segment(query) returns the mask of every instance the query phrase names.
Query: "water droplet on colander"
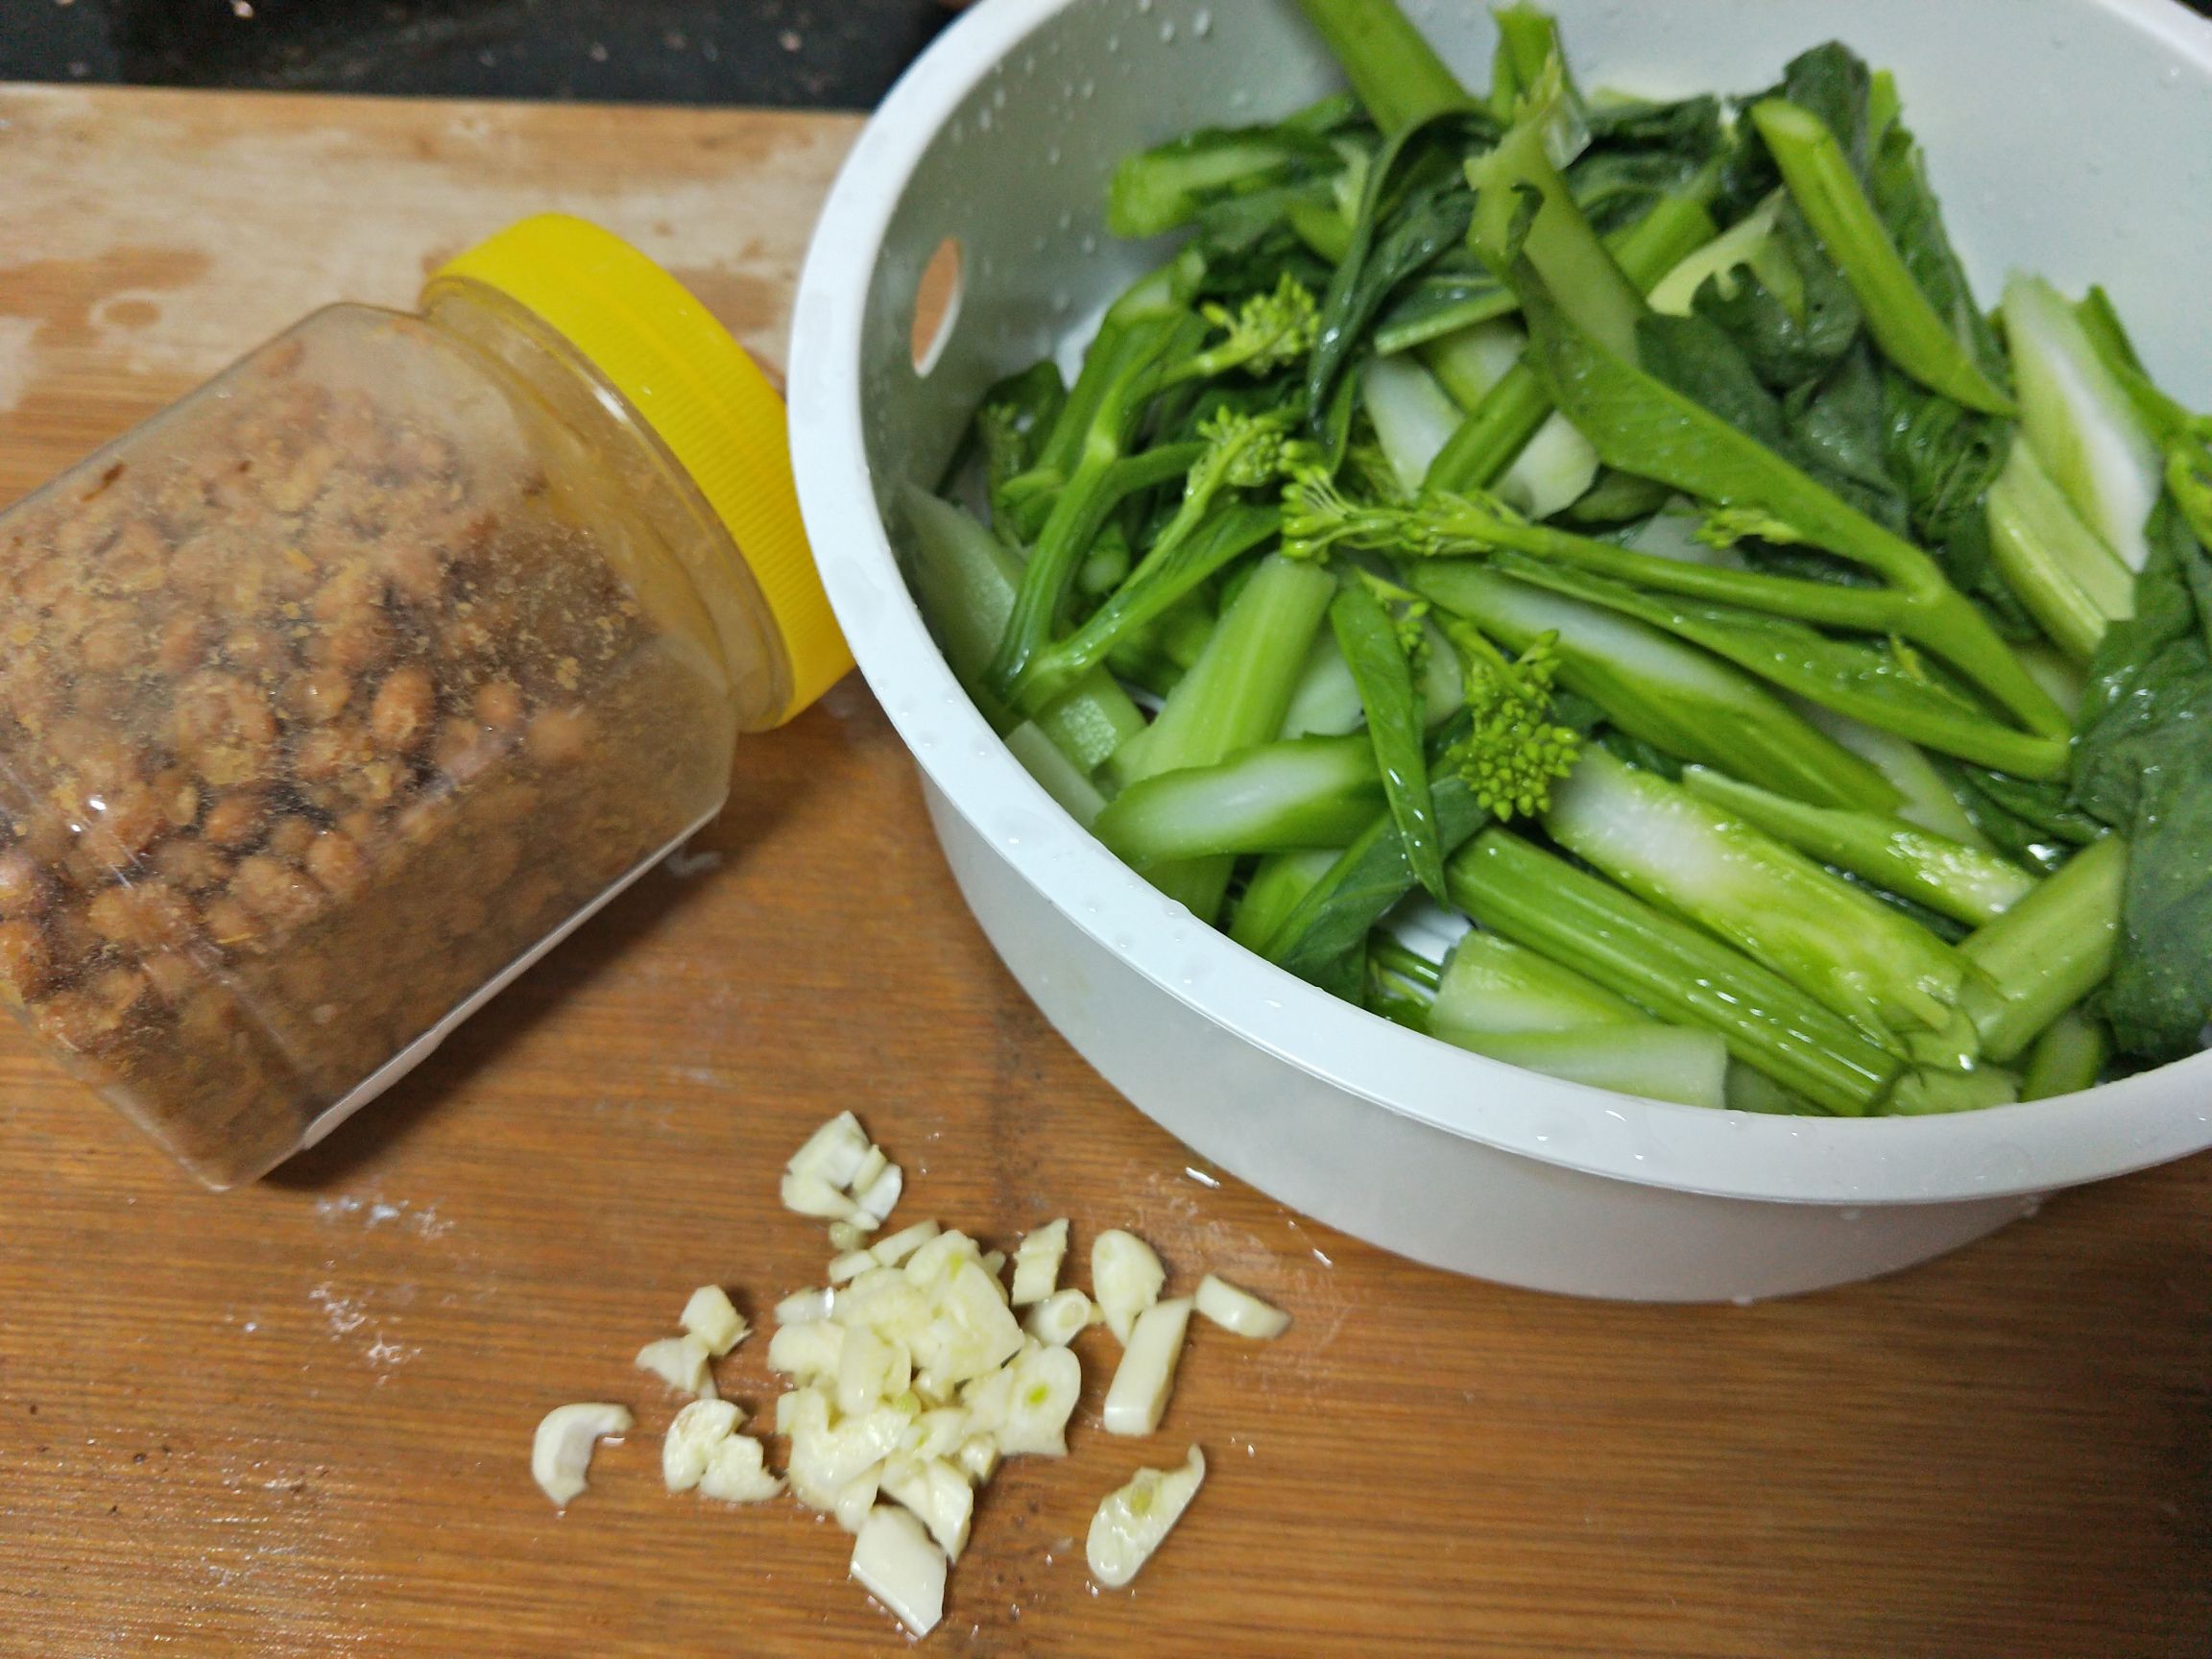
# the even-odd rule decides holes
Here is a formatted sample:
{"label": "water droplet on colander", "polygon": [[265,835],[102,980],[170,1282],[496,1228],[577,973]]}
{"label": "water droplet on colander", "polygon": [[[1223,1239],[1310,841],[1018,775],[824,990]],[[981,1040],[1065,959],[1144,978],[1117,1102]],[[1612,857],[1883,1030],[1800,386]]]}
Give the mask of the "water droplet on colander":
{"label": "water droplet on colander", "polygon": [[1213,12],[1208,9],[1200,8],[1193,15],[1191,21],[1192,34],[1195,37],[1204,38],[1210,36],[1214,24]]}
{"label": "water droplet on colander", "polygon": [[1139,14],[1148,14],[1154,8],[1155,0],[1136,0],[1136,10]]}
{"label": "water droplet on colander", "polygon": [[1087,78],[1080,84],[1078,90],[1079,97],[1084,100],[1090,100],[1095,95],[1095,82]]}
{"label": "water droplet on colander", "polygon": [[1177,35],[1177,25],[1171,20],[1165,20],[1160,27],[1160,37],[1163,43],[1170,45],[1175,41]]}
{"label": "water droplet on colander", "polygon": [[978,132],[990,132],[993,124],[993,113],[990,108],[986,107],[976,110],[975,123]]}
{"label": "water droplet on colander", "polygon": [[1095,252],[1097,249],[1097,238],[1094,233],[1085,232],[1080,241],[1081,251],[1086,254],[1091,254]]}
{"label": "water droplet on colander", "polygon": [[1047,147],[1045,158],[1047,166],[1056,166],[1060,163],[1062,156],[1062,152],[1059,146],[1055,144]]}
{"label": "water droplet on colander", "polygon": [[1069,208],[1063,208],[1058,217],[1058,228],[1064,231],[1071,228],[1073,220],[1072,210]]}
{"label": "water droplet on colander", "polygon": [[1110,55],[1119,53],[1120,39],[1118,34],[1108,35],[1104,44],[1105,51]]}
{"label": "water droplet on colander", "polygon": [[1005,108],[1007,100],[1007,95],[1004,87],[1001,84],[994,88],[992,102],[994,108],[1001,109]]}

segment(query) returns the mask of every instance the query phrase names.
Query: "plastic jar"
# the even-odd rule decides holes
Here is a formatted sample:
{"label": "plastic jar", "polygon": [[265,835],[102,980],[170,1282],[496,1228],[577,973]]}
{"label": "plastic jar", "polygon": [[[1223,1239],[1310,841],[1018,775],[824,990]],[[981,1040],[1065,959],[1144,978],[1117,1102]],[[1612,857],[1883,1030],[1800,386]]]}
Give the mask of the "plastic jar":
{"label": "plastic jar", "polygon": [[0,993],[58,1055],[212,1187],[250,1180],[321,1135],[420,1060],[459,1021],[717,811],[730,791],[733,737],[788,719],[851,665],[808,559],[792,493],[780,399],[728,333],[671,277],[619,240],[576,220],[547,216],[514,227],[435,275],[415,316],[347,304],[320,311],[0,517]]}

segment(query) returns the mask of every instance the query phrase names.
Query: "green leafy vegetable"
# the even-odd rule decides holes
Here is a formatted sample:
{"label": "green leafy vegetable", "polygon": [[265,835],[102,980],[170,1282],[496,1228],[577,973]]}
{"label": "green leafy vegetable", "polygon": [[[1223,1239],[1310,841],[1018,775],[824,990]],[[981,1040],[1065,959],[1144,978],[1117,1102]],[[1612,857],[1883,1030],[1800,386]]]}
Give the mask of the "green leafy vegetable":
{"label": "green leafy vegetable", "polygon": [[2076,798],[2088,812],[2124,833],[2132,848],[2122,916],[2124,939],[2105,998],[2106,1012],[2121,1052],[2158,1062],[2194,1052],[2212,1015],[2212,558],[2169,501],[2151,521],[2152,553],[2139,586],[2136,617],[2113,624],[2092,662],[2092,687],[2077,747]]}
{"label": "green leafy vegetable", "polygon": [[[2036,277],[2013,277],[1994,317],[1969,286],[1894,83],[1836,42],[1800,54],[1763,93],[1650,102],[1581,85],[1555,19],[1525,2],[1502,9],[1487,87],[1472,97],[1392,0],[1299,0],[1344,67],[1352,90],[1260,125],[1204,127],[1123,160],[1107,194],[1116,231],[1181,243],[1108,308],[1070,385],[1050,359],[1011,373],[984,397],[937,498],[902,492],[902,550],[917,597],[956,678],[1051,797],[1165,893],[1287,971],[1399,1024],[1540,1072],[1671,1101],[1753,1112],[1935,1115],[2080,1091],[2112,1068],[2177,1060],[2212,1037],[2212,423],[2160,390],[2102,289],[2072,304]],[[1474,922],[1444,970],[1393,936],[1391,912],[1416,899]],[[950,501],[988,501],[988,527]]]}

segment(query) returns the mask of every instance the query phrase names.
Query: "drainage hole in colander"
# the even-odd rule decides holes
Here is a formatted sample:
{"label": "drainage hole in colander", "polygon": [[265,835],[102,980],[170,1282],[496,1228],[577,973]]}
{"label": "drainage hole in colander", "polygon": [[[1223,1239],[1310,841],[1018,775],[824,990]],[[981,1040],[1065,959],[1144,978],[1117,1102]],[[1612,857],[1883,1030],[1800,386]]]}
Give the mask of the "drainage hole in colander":
{"label": "drainage hole in colander", "polygon": [[934,370],[953,331],[959,312],[963,282],[963,252],[958,238],[949,236],[941,241],[924,267],[917,283],[910,337],[911,360],[917,375],[926,376]]}

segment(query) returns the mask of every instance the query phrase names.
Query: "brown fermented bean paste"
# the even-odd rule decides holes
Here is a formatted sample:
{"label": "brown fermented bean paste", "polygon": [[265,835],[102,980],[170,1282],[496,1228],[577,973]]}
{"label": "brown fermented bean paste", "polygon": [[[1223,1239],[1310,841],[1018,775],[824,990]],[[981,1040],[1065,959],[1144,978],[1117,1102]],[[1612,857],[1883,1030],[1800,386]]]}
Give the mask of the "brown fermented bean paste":
{"label": "brown fermented bean paste", "polygon": [[522,415],[413,319],[386,318],[388,335],[332,353],[289,336],[11,515],[0,544],[0,995],[84,1075],[213,1183],[251,1179],[296,1146],[304,1127],[550,932],[711,809],[724,783],[728,749],[700,735],[733,730],[725,688],[694,645],[656,623],[627,579],[621,529],[547,475]]}

